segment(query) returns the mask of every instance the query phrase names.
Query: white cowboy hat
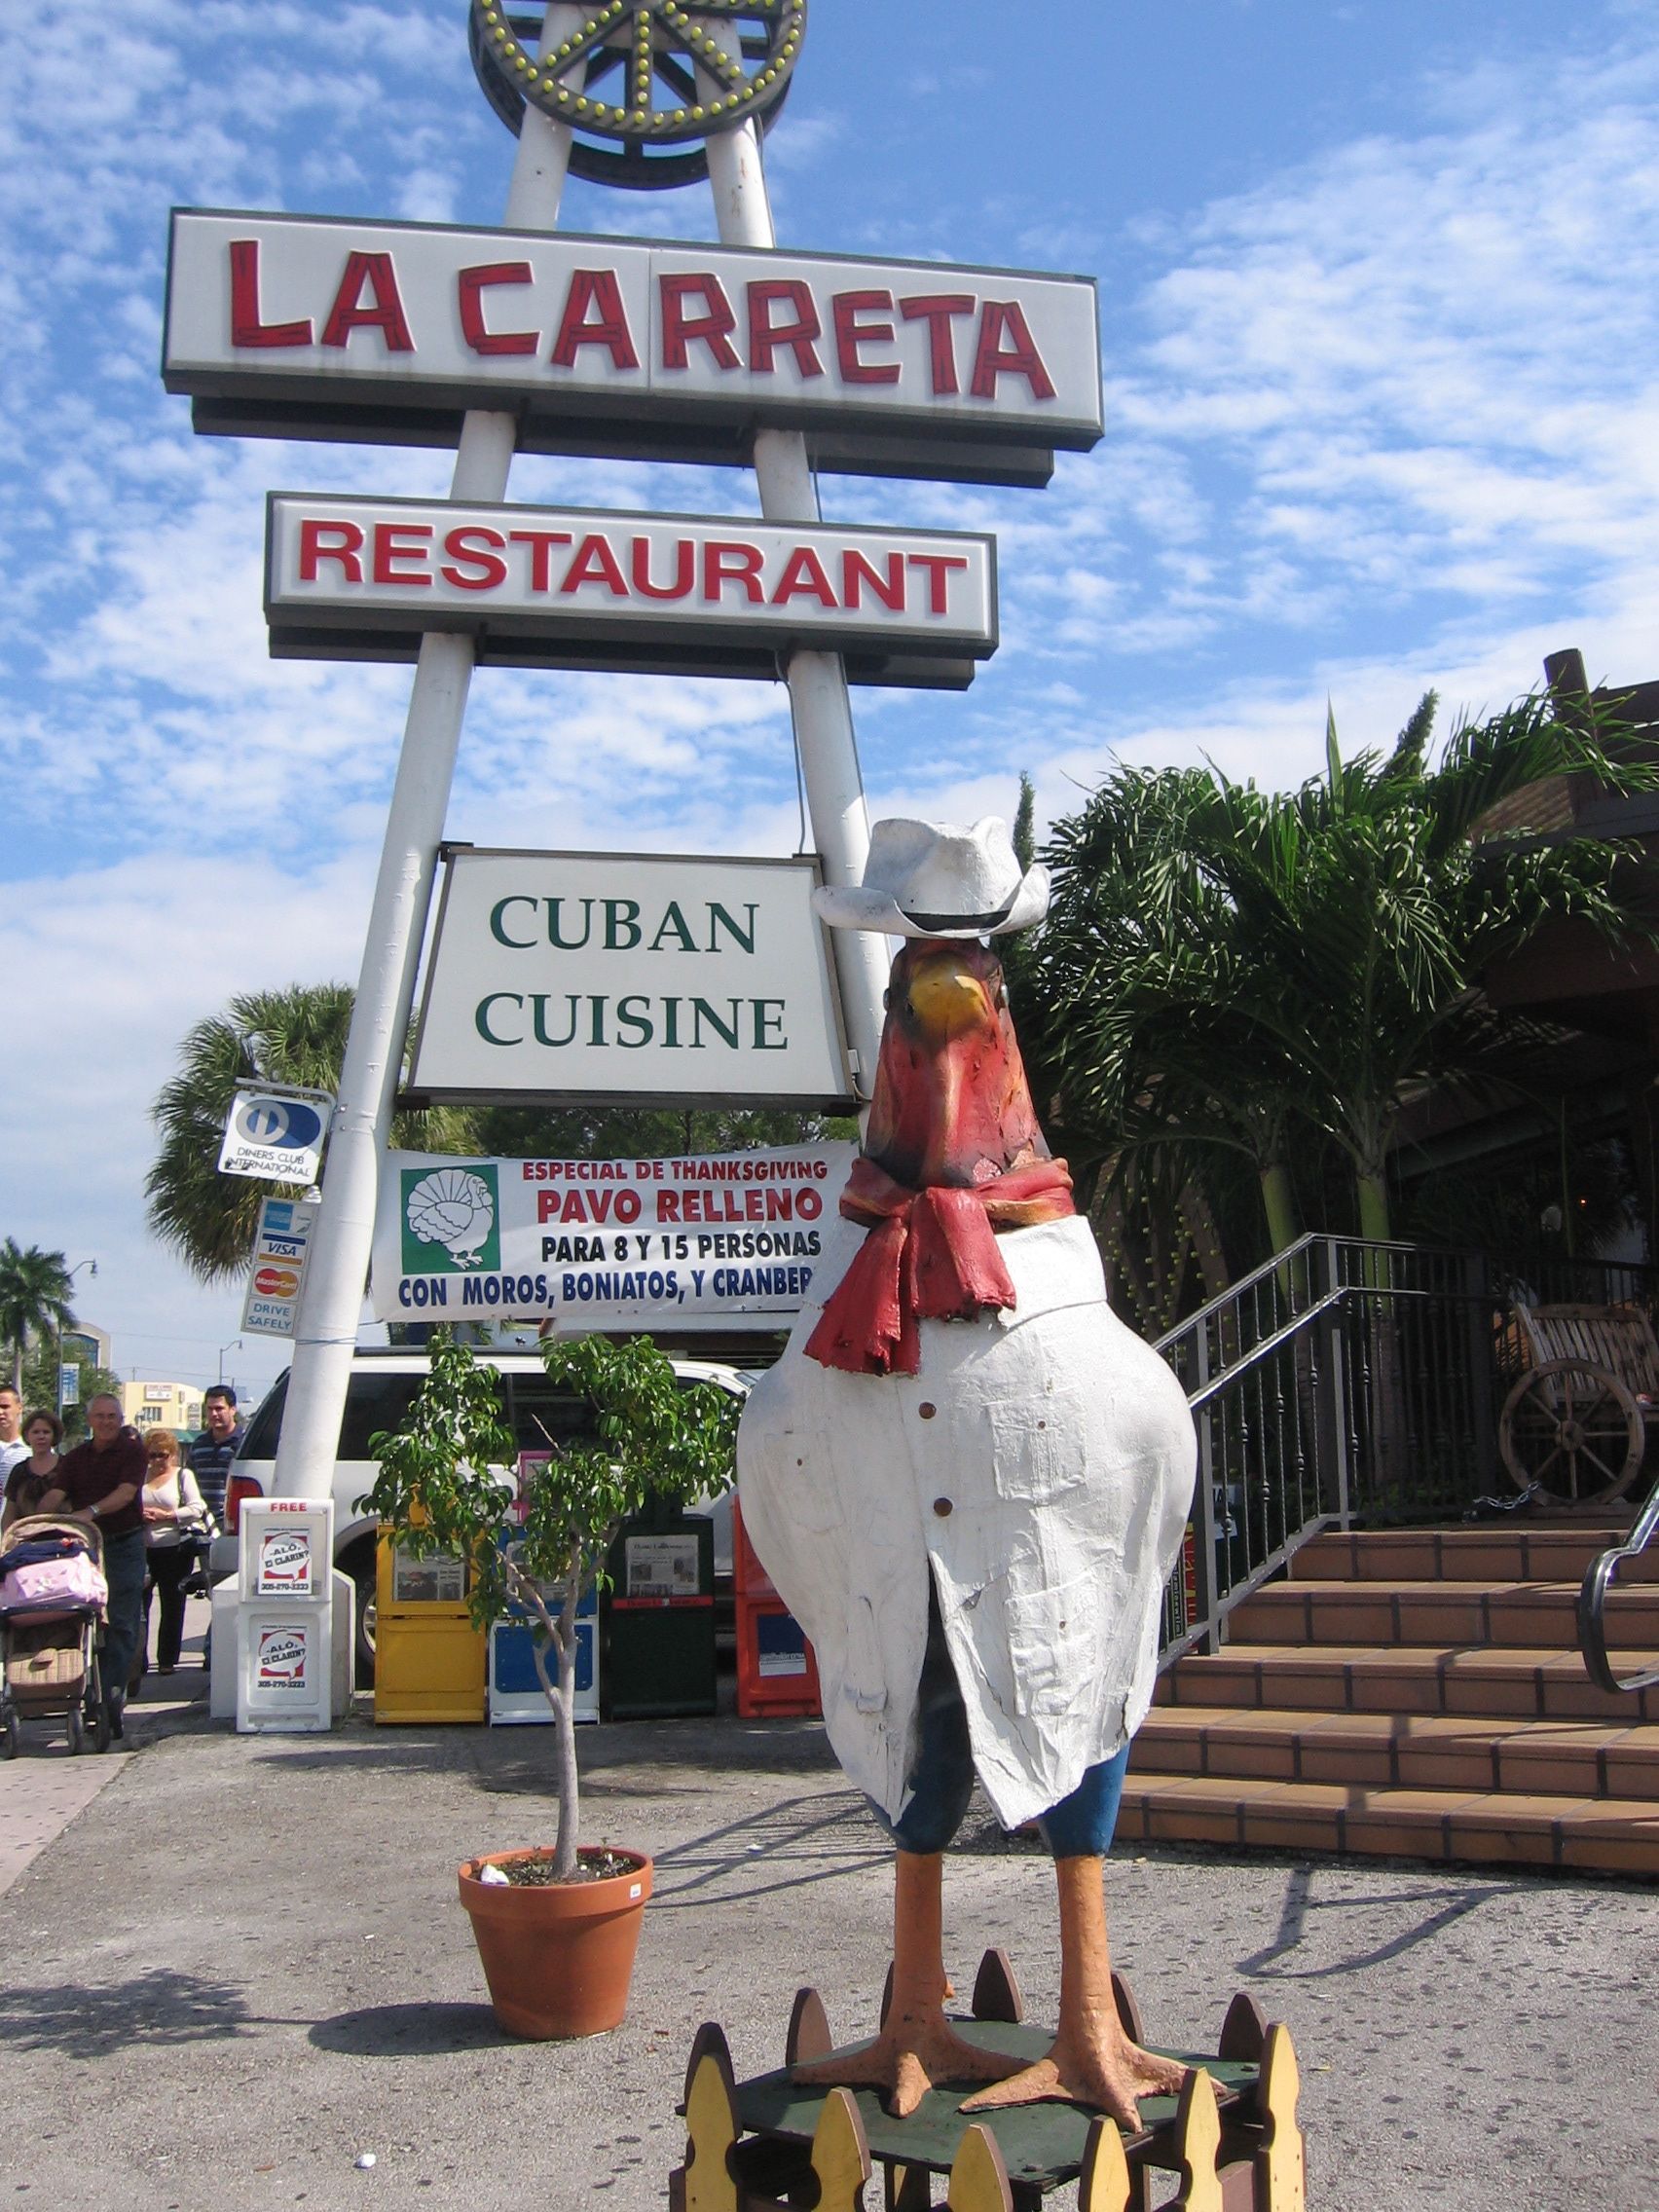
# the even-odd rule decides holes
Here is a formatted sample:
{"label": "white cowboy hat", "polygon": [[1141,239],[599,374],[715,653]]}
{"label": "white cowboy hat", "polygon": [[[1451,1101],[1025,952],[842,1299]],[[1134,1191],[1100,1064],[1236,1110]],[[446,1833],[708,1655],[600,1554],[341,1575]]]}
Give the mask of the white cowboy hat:
{"label": "white cowboy hat", "polygon": [[967,829],[893,817],[874,824],[862,886],[822,886],[814,892],[814,910],[830,924],[909,938],[968,938],[1007,934],[1037,923],[1049,909],[1050,880],[1047,868],[1038,865],[1022,872],[1006,822],[988,816]]}

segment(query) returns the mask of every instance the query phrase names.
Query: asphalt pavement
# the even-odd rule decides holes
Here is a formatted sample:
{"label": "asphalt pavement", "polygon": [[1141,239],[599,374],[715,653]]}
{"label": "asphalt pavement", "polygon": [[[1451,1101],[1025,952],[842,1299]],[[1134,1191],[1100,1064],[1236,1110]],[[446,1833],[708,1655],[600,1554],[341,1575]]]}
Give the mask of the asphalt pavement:
{"label": "asphalt pavement", "polygon": [[[456,1886],[456,1865],[472,1852],[551,1840],[553,1814],[547,1739],[540,1730],[375,1729],[365,1710],[330,1737],[240,1737],[206,1720],[198,1670],[146,1685],[122,1754],[71,1761],[34,1731],[23,1759],[0,1771],[0,2198],[107,2212],[218,2212],[222,2208],[423,2206],[434,2212],[659,2206],[684,2139],[675,2109],[696,2025],[720,2020],[740,2074],[778,2064],[793,1990],[815,1983],[838,2037],[871,2026],[888,1956],[891,1862],[880,1832],[835,1766],[817,1723],[718,1719],[584,1729],[585,1838],[648,1849],[657,1864],[627,2021],[616,2033],[574,2045],[523,2045],[497,2032]],[[1156,1848],[1115,1861],[1107,1878],[1115,1954],[1137,1987],[1153,2042],[1206,2049],[1236,1988],[1290,2024],[1302,2064],[1311,2212],[1558,2212],[1659,2207],[1659,1889],[1623,1881]],[[1032,2018],[1051,2017],[1058,1985],[1051,1869],[1039,1849],[1006,1839],[977,1805],[946,1868],[946,1941],[960,1987],[991,1942],[1013,1955]]]}

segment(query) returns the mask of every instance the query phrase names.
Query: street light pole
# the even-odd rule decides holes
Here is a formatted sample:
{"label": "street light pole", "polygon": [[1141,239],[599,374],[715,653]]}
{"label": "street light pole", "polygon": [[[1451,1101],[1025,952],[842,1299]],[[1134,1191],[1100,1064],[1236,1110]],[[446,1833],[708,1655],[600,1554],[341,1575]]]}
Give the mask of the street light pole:
{"label": "street light pole", "polygon": [[[63,1411],[62,1390],[62,1317],[60,1312],[55,1319],[54,1336],[54,1363],[53,1396],[55,1419],[61,1424]],[[95,1258],[90,1258],[77,1263],[66,1271],[65,1279],[66,1288],[73,1283],[74,1276],[85,1268],[93,1278],[97,1275],[98,1266]]]}
{"label": "street light pole", "polygon": [[224,1382],[224,1355],[229,1349],[240,1347],[242,1340],[240,1336],[219,1347],[217,1381],[222,1385]]}

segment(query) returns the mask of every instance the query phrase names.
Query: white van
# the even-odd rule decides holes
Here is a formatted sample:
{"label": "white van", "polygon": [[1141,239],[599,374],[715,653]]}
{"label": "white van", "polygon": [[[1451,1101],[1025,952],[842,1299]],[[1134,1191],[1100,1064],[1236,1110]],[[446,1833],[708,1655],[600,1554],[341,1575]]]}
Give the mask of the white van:
{"label": "white van", "polygon": [[[373,1485],[379,1468],[368,1455],[369,1436],[398,1425],[430,1371],[425,1346],[380,1347],[355,1351],[331,1488],[335,1505],[335,1564],[357,1586],[357,1675],[359,1686],[373,1682],[376,1572],[376,1525],[357,1510],[357,1501]],[[478,1355],[501,1373],[507,1421],[521,1450],[536,1450],[587,1428],[592,1415],[585,1401],[559,1390],[549,1381],[535,1350],[491,1349]],[[224,1530],[211,1547],[207,1567],[214,1580],[236,1573],[240,1508],[244,1497],[270,1495],[289,1380],[285,1370],[252,1415],[227,1487]],[[682,1383],[709,1382],[742,1398],[756,1380],[754,1372],[676,1354],[669,1355]],[[730,1590],[732,1539],[729,1496],[698,1503],[714,1520],[717,1589]]]}

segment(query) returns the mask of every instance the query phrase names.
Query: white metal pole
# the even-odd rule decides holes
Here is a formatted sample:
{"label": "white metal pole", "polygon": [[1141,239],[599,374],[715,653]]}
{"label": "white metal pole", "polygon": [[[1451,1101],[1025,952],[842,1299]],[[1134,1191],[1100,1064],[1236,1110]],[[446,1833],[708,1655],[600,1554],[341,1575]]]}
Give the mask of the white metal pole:
{"label": "white metal pole", "polygon": [[[827,883],[861,883],[869,843],[869,827],[843,662],[839,654],[799,648],[790,658],[785,671],[814,838]],[[748,122],[706,141],[719,240],[723,244],[770,248],[776,245],[756,127]],[[858,1088],[866,1100],[873,1085],[889,964],[886,940],[876,933],[838,929],[831,934],[849,1044],[856,1055]],[[769,521],[815,523],[820,520],[816,487],[801,432],[762,427],[754,438],[754,462],[763,516]]]}
{"label": "white metal pole", "polygon": [[[428,634],[422,639],[377,880],[295,1340],[273,1489],[280,1495],[328,1495],[371,1254],[381,1161],[387,1148],[424,931],[474,660],[472,640],[466,636]],[[504,218],[509,229],[555,229],[569,159],[571,132],[527,102]],[[463,420],[450,498],[470,502],[498,500],[505,495],[518,425],[511,412],[473,410]],[[586,12],[566,0],[554,0],[542,22],[544,53],[579,28]]]}

